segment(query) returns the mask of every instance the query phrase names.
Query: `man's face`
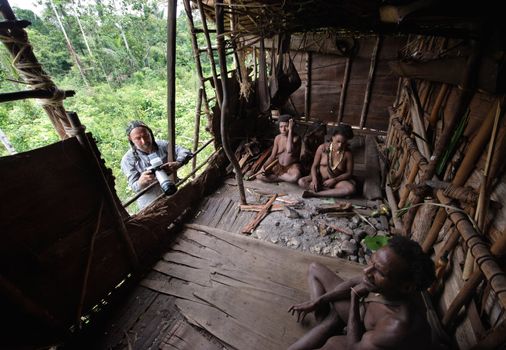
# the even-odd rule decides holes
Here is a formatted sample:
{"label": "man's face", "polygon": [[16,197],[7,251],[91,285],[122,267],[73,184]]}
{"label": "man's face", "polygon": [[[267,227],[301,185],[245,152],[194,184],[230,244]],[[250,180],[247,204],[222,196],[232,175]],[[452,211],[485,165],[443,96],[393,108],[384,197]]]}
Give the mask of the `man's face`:
{"label": "man's face", "polygon": [[289,134],[288,133],[289,122],[288,124],[288,122],[279,122],[279,128],[280,134],[285,135]]}
{"label": "man's face", "polygon": [[364,270],[364,282],[370,287],[371,291],[378,292],[386,296],[398,296],[405,293],[409,283],[406,274],[407,264],[402,257],[399,257],[390,247],[386,246],[374,253],[371,257],[370,263]]}
{"label": "man's face", "polygon": [[153,140],[152,140],[150,132],[145,128],[143,127],[138,127],[136,128],[135,128],[131,131],[129,136],[129,140],[133,142],[136,148],[146,153],[151,153],[153,144]]}

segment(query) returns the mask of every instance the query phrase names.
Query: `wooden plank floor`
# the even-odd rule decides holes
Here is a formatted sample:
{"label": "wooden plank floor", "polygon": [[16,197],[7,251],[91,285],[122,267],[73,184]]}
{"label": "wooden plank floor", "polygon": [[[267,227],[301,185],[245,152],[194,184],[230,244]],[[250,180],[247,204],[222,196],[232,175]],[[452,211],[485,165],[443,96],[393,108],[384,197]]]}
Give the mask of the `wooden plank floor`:
{"label": "wooden plank floor", "polygon": [[[268,349],[283,349],[293,342],[311,327],[312,318],[300,326],[287,312],[290,305],[307,299],[306,272],[310,262],[317,261],[325,264],[345,278],[361,273],[363,266],[339,259],[319,256],[296,251],[236,233],[253,217],[254,213],[237,211],[237,200],[232,193],[219,193],[206,199],[193,223],[187,225],[169,251],[153,266],[152,270],[133,292],[106,331],[107,335],[98,347],[105,349]],[[223,190],[236,192],[235,188],[224,186]]]}

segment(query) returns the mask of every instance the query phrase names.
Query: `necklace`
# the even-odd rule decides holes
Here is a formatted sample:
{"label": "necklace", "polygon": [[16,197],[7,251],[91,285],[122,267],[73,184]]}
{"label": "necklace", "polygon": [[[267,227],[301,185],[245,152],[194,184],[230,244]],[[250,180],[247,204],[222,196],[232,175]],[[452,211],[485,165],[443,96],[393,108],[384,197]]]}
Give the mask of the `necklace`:
{"label": "necklace", "polygon": [[344,152],[342,149],[341,151],[339,150],[336,152],[338,156],[338,160],[336,164],[334,166],[332,158],[333,159],[332,155],[333,151],[333,145],[334,144],[330,143],[329,150],[329,164],[331,169],[333,170],[337,169],[343,160],[344,156]]}

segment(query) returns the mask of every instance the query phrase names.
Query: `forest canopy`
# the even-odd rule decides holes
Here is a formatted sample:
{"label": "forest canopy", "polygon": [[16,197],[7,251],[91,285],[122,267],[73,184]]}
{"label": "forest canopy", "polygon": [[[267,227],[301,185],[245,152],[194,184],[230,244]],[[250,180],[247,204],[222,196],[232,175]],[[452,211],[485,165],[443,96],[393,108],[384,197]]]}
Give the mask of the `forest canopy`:
{"label": "forest canopy", "polygon": [[[116,178],[116,189],[122,201],[132,195],[118,164],[129,146],[125,134],[125,127],[131,119],[141,119],[152,127],[157,138],[166,139],[167,132],[166,105],[166,63],[167,33],[166,2],[147,0],[40,0],[42,10],[40,16],[27,9],[13,8],[17,18],[29,20],[31,24],[26,30],[36,56],[44,69],[60,89],[76,91],[76,95],[63,101],[66,111],[76,111],[82,122],[95,138],[107,166],[111,168]],[[198,83],[193,56],[190,35],[182,3],[178,3],[176,63],[176,132],[177,144],[192,149],[196,98]],[[21,152],[57,142],[58,137],[49,119],[35,100],[26,100],[0,104],[0,130],[4,132],[16,151]],[[11,57],[3,45],[0,51],[0,88],[3,93],[27,89],[11,65]],[[205,130],[205,118],[201,118],[200,139],[203,143],[211,137]],[[0,156],[9,155],[7,149],[0,144]],[[204,71],[210,72],[209,65],[204,62]]]}

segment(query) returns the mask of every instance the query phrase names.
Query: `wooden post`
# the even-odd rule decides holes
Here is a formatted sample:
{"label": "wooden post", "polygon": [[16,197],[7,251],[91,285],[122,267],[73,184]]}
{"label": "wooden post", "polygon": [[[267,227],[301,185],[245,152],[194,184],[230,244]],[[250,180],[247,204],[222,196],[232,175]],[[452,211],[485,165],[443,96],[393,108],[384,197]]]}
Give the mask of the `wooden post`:
{"label": "wooden post", "polygon": [[312,76],[311,72],[312,68],[312,52],[308,51],[306,54],[306,68],[307,76],[305,88],[305,101],[304,116],[305,120],[309,120],[310,116],[311,108],[311,84]]}
{"label": "wooden post", "polygon": [[369,73],[365,92],[363,106],[360,119],[360,125],[359,123],[360,128],[364,128],[368,112],[369,102],[370,102],[370,98],[376,65],[378,54],[380,47],[382,39],[381,35],[378,35],[371,57],[371,60]]}
{"label": "wooden post", "polygon": [[345,100],[346,96],[351,68],[352,61],[351,57],[347,57],[346,59],[346,63],[342,82],[341,86],[341,90],[339,102],[339,109],[337,122],[339,125],[342,121],[344,113]]}
{"label": "wooden post", "polygon": [[[168,161],[171,162],[175,161],[175,144],[176,140],[175,127],[175,94],[176,82],[175,84],[176,77],[175,73],[176,59],[176,25],[177,1],[168,1],[167,33],[167,101],[168,141],[169,145],[168,154]],[[176,176],[176,170],[170,176],[172,181],[175,182]]]}
{"label": "wooden post", "polygon": [[253,79],[251,80],[255,81],[257,78],[258,73],[257,72],[258,67],[257,66],[257,51],[255,47],[253,47]]}
{"label": "wooden post", "polygon": [[229,115],[227,91],[227,74],[225,50],[224,35],[224,17],[223,0],[217,0],[215,3],[215,8],[217,31],[217,43],[220,68],[220,72],[222,87],[223,101],[222,99],[220,126],[222,146],[225,152],[234,169],[240,196],[241,204],[247,204],[244,188],[242,173],[239,165],[234,153],[231,149],[228,140],[228,128],[229,124],[227,120]]}
{"label": "wooden post", "polygon": [[221,108],[222,98],[221,92],[219,87],[216,68],[216,63],[214,57],[211,40],[210,37],[205,12],[202,4],[202,0],[197,0],[197,3],[201,17],[203,27],[204,35],[206,40],[208,57],[209,57],[214,85],[215,89],[215,93],[217,97],[218,106]]}
{"label": "wooden post", "polygon": [[417,173],[418,175],[419,165],[417,164],[413,164],[413,166],[410,171],[409,175],[404,187],[401,192],[400,197],[399,203],[399,207],[404,207],[404,206],[409,195],[410,191],[407,186],[413,183],[414,183]]}
{"label": "wooden post", "polygon": [[439,116],[439,112],[445,97],[448,91],[449,85],[445,83],[443,83],[434,103],[431,114],[429,118],[429,122],[430,126],[434,128],[436,125]]}
{"label": "wooden post", "polygon": [[[194,152],[194,155],[198,148],[199,143],[200,125],[201,105],[202,107],[203,92],[204,88],[202,86],[199,90],[198,94],[198,98],[195,111],[194,131],[194,135],[193,154]],[[192,171],[195,171],[197,162],[197,158],[195,155],[192,160]]]}

